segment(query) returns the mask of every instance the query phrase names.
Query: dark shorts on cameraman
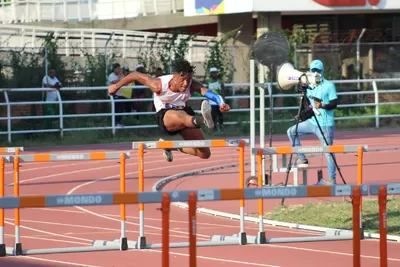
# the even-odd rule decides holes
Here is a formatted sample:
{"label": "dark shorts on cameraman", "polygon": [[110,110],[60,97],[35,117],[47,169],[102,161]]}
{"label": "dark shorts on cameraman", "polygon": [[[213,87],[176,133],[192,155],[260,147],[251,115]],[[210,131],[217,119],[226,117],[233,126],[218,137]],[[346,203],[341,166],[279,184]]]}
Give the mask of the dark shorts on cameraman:
{"label": "dark shorts on cameraman", "polygon": [[172,110],[181,110],[185,111],[188,115],[195,116],[195,112],[194,111],[191,107],[187,106],[182,109],[176,109],[170,108],[166,109],[162,109],[156,113],[156,117],[157,123],[161,130],[166,133],[170,135],[175,135],[179,133],[180,131],[181,130],[172,132],[167,129],[164,124],[164,116],[167,111]]}

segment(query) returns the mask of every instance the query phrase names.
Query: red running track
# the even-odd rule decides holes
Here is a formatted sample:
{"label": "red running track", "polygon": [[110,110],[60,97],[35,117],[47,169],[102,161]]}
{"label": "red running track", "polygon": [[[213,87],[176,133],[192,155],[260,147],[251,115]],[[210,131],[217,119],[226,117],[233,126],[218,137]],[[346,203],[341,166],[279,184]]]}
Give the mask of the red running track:
{"label": "red running track", "polygon": [[[120,235],[119,206],[103,206],[101,207],[80,207],[53,209],[21,209],[21,240],[23,249],[87,246],[91,244],[91,240],[109,240],[118,239]],[[352,241],[334,241],[335,242],[299,243],[214,247],[198,247],[198,266],[273,266],[286,267],[317,266],[332,267],[352,265]],[[39,194],[62,194],[108,192],[119,191],[119,166],[116,159],[108,161],[35,163],[22,163],[20,178],[21,182],[20,195]],[[139,264],[150,266],[161,266],[161,251],[157,249],[138,251],[113,251],[10,257],[0,258],[0,266],[100,266],[109,267],[135,266]],[[235,148],[214,149],[212,157],[208,160],[198,160],[186,155],[175,153],[174,163],[165,162],[160,151],[149,151],[145,155],[145,190],[150,191],[156,181],[167,176],[187,171],[206,167],[238,162]],[[399,151],[365,153],[364,182],[400,182],[398,162]],[[167,185],[166,189],[190,189],[232,187],[238,187],[238,176],[237,169],[226,169],[193,177],[187,177]],[[368,133],[337,133],[336,144],[366,144],[370,147],[380,147],[397,146],[400,132],[375,131]],[[232,235],[239,231],[239,222],[206,215],[198,214],[197,232],[199,241],[206,241],[214,234]],[[161,213],[158,209],[160,204],[145,205],[145,233],[148,243],[161,243]],[[171,242],[183,242],[188,241],[187,211],[172,205],[171,222]],[[377,240],[363,240],[361,246],[362,267],[379,266],[379,244]],[[356,183],[356,158],[353,154],[337,155],[337,160],[347,183]],[[127,235],[129,240],[137,240],[139,228],[138,214],[138,205],[129,205],[127,209]],[[92,150],[130,151],[130,144],[117,144],[115,145],[56,148],[51,152],[94,151]],[[318,234],[313,232],[266,226],[267,237],[309,236]],[[127,191],[137,191],[137,158],[133,150],[133,158],[127,161]],[[223,202],[201,202],[200,206],[238,214],[239,201]],[[171,266],[188,266],[188,248],[171,249]],[[13,211],[6,210],[6,246],[13,246],[14,238]],[[389,266],[400,266],[399,243],[389,242],[388,247]],[[324,159],[317,157],[310,160],[309,184],[314,183],[316,175],[313,170],[326,163]],[[331,200],[319,198],[315,199],[287,199],[286,204],[296,204],[311,201]],[[275,137],[274,146],[291,145],[284,136]],[[257,235],[258,225],[246,223],[246,230],[249,235]],[[246,213],[256,212],[256,201],[247,201],[246,205]],[[264,205],[266,212],[278,204],[280,200],[267,200]],[[12,183],[12,167],[7,163],[6,174],[6,183]],[[303,138],[303,145],[318,145],[318,142],[311,138]],[[274,184],[283,181],[285,174],[273,174]],[[6,195],[12,195],[12,185],[6,188]],[[25,154],[40,152],[32,149]],[[246,149],[246,161],[250,154]],[[341,183],[339,175],[337,183]],[[248,168],[245,175],[249,175]]]}

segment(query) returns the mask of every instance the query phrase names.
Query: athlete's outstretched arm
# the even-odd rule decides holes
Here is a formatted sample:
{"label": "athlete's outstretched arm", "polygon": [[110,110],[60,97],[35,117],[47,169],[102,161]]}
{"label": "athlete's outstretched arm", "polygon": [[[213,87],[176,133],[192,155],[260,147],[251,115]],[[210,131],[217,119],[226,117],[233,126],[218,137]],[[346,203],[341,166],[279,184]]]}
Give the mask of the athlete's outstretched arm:
{"label": "athlete's outstretched arm", "polygon": [[199,93],[203,96],[217,103],[220,108],[221,112],[226,112],[230,110],[230,109],[229,105],[225,103],[224,99],[219,95],[215,94],[213,91],[206,88],[199,82],[198,81],[193,79],[192,81],[191,90],[191,94],[195,93],[193,92],[197,92]]}
{"label": "athlete's outstretched arm", "polygon": [[153,78],[145,74],[135,71],[133,72],[132,72],[126,76],[120,81],[115,84],[113,84],[108,87],[108,91],[110,95],[112,95],[116,93],[119,89],[125,85],[126,85],[135,81],[137,81],[146,86],[150,88],[154,93],[158,94],[161,90],[161,86],[160,79],[156,78]]}

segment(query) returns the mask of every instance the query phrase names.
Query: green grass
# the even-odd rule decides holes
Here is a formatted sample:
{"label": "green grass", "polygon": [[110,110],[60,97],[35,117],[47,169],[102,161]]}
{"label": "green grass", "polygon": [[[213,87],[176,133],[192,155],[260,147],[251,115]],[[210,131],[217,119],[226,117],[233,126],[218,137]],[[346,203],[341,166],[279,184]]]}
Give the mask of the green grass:
{"label": "green grass", "polygon": [[[352,230],[352,206],[350,202],[346,201],[338,201],[336,202],[321,202],[302,205],[280,206],[275,209],[271,212],[267,212],[264,216],[266,219],[294,223],[316,226]],[[362,219],[364,230],[368,232],[379,233],[379,223],[378,212],[379,207],[376,199],[367,199],[363,198],[363,215]],[[395,235],[400,235],[400,197],[389,197],[387,205],[388,222],[388,234]]]}

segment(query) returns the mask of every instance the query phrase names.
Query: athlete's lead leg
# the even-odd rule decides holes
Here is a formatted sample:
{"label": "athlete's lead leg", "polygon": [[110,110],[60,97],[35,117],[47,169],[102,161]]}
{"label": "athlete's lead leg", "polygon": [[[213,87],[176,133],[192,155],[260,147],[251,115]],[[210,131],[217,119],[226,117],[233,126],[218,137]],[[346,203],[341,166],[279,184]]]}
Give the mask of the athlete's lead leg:
{"label": "athlete's lead leg", "polygon": [[[172,150],[177,150],[185,154],[187,154],[199,157],[205,159],[209,158],[211,155],[210,149],[208,148],[180,148],[178,149],[164,149],[163,154],[164,159],[169,162],[173,162],[173,157]],[[187,128],[183,130],[181,130],[180,134],[184,140],[205,140],[205,138],[204,134],[200,128]],[[164,141],[161,137],[158,141]]]}
{"label": "athlete's lead leg", "polygon": [[[187,128],[181,131],[180,130],[180,134],[184,140],[205,140],[205,136],[203,132],[200,128]],[[204,159],[208,159],[211,155],[211,153],[210,148],[206,147],[203,147],[199,148],[183,148],[178,150],[182,152],[183,153],[195,156]]]}
{"label": "athlete's lead leg", "polygon": [[[208,101],[204,100],[201,106],[201,111],[202,117],[192,116],[188,114],[184,111],[178,110],[170,110],[164,114],[164,124],[166,128],[170,131],[176,131],[180,130],[180,133],[183,139],[188,140],[204,140],[205,138],[204,134],[199,127],[201,124],[205,124],[208,128],[212,129],[214,127],[214,123],[212,117],[212,108]],[[173,157],[172,150],[178,150],[183,153],[192,155],[197,156],[201,158],[209,158],[210,154],[210,151],[206,149],[185,148],[183,149],[164,149],[163,154],[164,158],[169,162],[173,162]],[[197,130],[195,131],[187,131],[189,130]],[[163,142],[163,139],[158,140]]]}
{"label": "athlete's lead leg", "polygon": [[165,113],[164,118],[164,124],[168,131],[173,132],[181,130],[187,128],[198,128],[202,125],[206,125],[207,127],[211,129],[214,127],[214,123],[212,119],[211,112],[211,106],[207,100],[203,100],[201,107],[201,111],[202,117],[198,116],[192,116],[188,114],[183,110],[169,110]]}

